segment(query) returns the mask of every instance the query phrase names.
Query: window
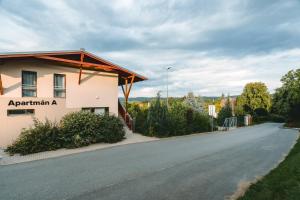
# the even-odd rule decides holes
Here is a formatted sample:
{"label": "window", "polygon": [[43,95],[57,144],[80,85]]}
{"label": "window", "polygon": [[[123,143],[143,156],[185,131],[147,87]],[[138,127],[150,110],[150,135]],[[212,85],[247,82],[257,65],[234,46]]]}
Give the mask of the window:
{"label": "window", "polygon": [[89,108],[82,108],[82,111],[86,111],[91,112],[97,114],[103,115],[105,114],[109,114],[109,107],[93,107]]}
{"label": "window", "polygon": [[8,116],[11,115],[25,115],[34,114],[35,110],[33,109],[13,109],[11,110],[7,110],[7,114]]}
{"label": "window", "polygon": [[95,114],[100,114],[101,115],[108,114],[108,107],[104,108],[95,108],[94,111]]}
{"label": "window", "polygon": [[61,74],[54,74],[54,97],[65,98],[66,96],[66,89],[65,85],[66,87],[65,75]]}
{"label": "window", "polygon": [[22,71],[22,97],[36,97],[37,95],[37,74],[36,72],[26,71]]}

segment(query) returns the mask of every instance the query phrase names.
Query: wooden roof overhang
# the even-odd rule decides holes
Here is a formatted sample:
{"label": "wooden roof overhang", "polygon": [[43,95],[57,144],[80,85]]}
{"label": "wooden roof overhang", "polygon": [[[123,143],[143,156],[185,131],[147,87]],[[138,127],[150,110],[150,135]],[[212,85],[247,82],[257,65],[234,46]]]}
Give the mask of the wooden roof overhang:
{"label": "wooden roof overhang", "polygon": [[[65,66],[79,69],[79,85],[81,78],[81,73],[83,69],[86,70],[100,71],[118,74],[119,76],[118,85],[125,86],[127,87],[128,82],[132,83],[147,80],[147,78],[143,76],[124,68],[112,63],[84,50],[78,51],[66,51],[44,52],[38,52],[18,53],[14,53],[0,54],[0,64],[6,61],[11,60],[37,59],[49,62],[55,62]],[[0,93],[4,93],[3,92],[0,87]],[[126,92],[130,93],[130,90]],[[0,79],[1,80],[1,74]],[[0,85],[1,87],[1,81]]]}

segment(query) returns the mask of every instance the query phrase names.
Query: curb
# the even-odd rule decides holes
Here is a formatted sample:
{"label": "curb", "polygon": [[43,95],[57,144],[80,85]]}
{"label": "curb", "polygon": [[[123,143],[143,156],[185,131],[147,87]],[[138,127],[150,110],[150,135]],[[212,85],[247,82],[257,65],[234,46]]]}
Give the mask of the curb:
{"label": "curb", "polygon": [[[90,152],[107,149],[124,146],[126,145],[143,143],[154,142],[160,140],[159,138],[154,138],[153,136],[152,140],[144,141],[140,141],[128,143],[121,144],[109,146],[104,147],[100,148],[90,149],[83,149],[82,151],[72,152],[67,153],[59,155],[55,155],[51,156],[28,160],[21,160],[14,162],[14,161],[6,163],[8,162],[6,161],[5,163],[5,159],[1,159],[0,157],[0,167],[3,166],[5,166],[19,164],[31,162],[44,160],[49,159],[53,159],[62,157],[75,155],[81,153],[85,153]],[[60,150],[69,150],[67,149],[57,149]],[[33,154],[28,154],[31,155],[35,155]],[[52,152],[54,151],[50,151],[48,152]],[[42,153],[44,152],[40,152],[38,153]],[[98,144],[103,144],[101,143],[100,143]],[[83,148],[85,148],[84,146]],[[36,154],[38,154],[37,152]],[[3,156],[2,158],[4,158]]]}

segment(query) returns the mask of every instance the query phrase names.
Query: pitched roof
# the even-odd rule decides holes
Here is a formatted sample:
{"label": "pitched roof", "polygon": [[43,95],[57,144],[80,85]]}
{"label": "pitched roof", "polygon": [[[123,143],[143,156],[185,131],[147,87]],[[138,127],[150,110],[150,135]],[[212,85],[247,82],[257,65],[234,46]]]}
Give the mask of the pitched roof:
{"label": "pitched roof", "polygon": [[131,71],[113,63],[95,55],[82,49],[81,50],[59,51],[50,51],[28,52],[18,52],[0,53],[0,61],[11,60],[19,60],[31,58],[43,60],[50,62],[57,62],[65,66],[74,67],[90,70],[99,71],[104,71],[119,74],[119,85],[125,84],[125,79],[134,77],[134,82],[142,81],[147,79],[147,78],[132,71]]}

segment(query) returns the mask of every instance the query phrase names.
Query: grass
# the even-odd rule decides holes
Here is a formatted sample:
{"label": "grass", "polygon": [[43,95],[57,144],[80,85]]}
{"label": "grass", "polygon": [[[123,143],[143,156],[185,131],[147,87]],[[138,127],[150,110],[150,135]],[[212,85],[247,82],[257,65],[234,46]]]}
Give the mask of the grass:
{"label": "grass", "polygon": [[283,162],[279,164],[279,166],[271,171],[270,173],[256,183],[250,186],[243,197],[239,198],[239,200],[300,200],[300,137],[297,142]]}

